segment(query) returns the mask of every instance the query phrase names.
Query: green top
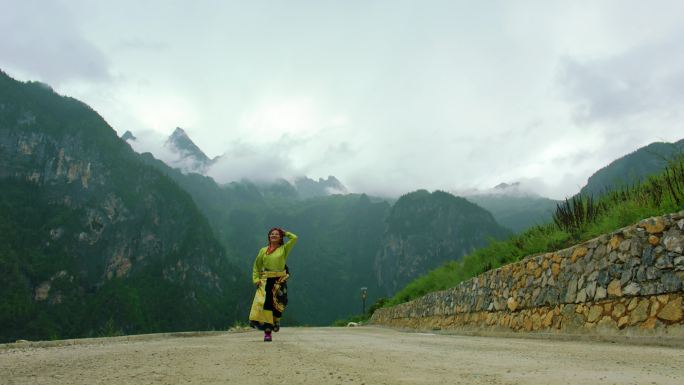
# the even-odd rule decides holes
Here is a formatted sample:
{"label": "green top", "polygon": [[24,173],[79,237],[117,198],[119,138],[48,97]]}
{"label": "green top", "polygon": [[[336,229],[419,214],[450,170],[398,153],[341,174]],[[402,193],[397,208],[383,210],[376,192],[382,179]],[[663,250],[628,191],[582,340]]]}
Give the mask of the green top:
{"label": "green top", "polygon": [[290,251],[297,241],[297,236],[290,232],[285,232],[285,237],[289,238],[288,241],[269,254],[266,253],[268,246],[264,247],[260,249],[254,263],[252,280],[255,285],[260,279],[259,273],[264,270],[269,271],[283,271],[285,268],[285,264]]}

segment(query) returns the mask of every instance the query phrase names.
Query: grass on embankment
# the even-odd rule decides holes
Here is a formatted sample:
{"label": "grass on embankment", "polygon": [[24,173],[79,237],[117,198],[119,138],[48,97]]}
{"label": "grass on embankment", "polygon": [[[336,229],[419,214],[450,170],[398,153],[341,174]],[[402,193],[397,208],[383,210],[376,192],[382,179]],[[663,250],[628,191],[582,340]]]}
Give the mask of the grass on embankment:
{"label": "grass on embankment", "polygon": [[632,224],[644,218],[675,212],[684,209],[684,155],[670,162],[663,174],[650,177],[647,181],[620,190],[609,192],[596,201],[591,197],[574,197],[558,205],[554,217],[554,223],[538,226],[503,241],[492,240],[488,246],[477,250],[458,261],[449,262],[412,281],[394,296],[385,302],[383,307],[391,306],[406,302],[432,292],[447,289],[489,270],[518,261],[527,256],[558,250],[589,240],[598,236]]}

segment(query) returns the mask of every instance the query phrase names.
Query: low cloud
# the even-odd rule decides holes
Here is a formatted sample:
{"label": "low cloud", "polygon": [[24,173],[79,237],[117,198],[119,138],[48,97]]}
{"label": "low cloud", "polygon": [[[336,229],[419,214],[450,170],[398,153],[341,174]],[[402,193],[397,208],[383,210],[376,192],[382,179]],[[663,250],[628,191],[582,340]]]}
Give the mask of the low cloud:
{"label": "low cloud", "polygon": [[[206,171],[206,175],[211,177],[218,183],[227,183],[245,179],[256,182],[272,182],[282,178],[291,181],[304,176],[313,177],[326,177],[332,174],[339,177],[340,173],[329,172],[332,166],[349,165],[353,152],[348,143],[344,142],[327,145],[322,144],[322,139],[319,135],[297,138],[288,135],[284,135],[274,142],[261,142],[233,141]],[[148,152],[168,165],[183,170],[192,170],[195,165],[191,159],[183,158],[179,152],[165,144],[168,137],[155,131],[148,130],[134,133],[136,139],[127,141],[137,153]],[[337,171],[344,171],[340,167]]]}
{"label": "low cloud", "polygon": [[672,110],[673,106],[684,103],[684,36],[680,32],[676,39],[639,46],[618,54],[598,59],[586,60],[570,57],[561,59],[559,80],[563,87],[565,96],[575,107],[575,115],[579,123],[586,123],[622,120]]}
{"label": "low cloud", "polygon": [[227,150],[207,172],[207,175],[213,178],[218,183],[225,183],[247,179],[256,182],[270,182],[280,178],[291,179],[299,175],[297,171],[293,169],[291,161],[286,152],[282,151],[278,143],[272,144],[258,145],[239,142],[236,142]]}
{"label": "low cloud", "polygon": [[56,85],[75,80],[83,80],[91,82],[102,82],[111,80],[108,59],[100,49],[90,42],[77,30],[74,19],[65,8],[53,2],[36,0],[18,1],[0,0],[0,22],[0,67],[27,77],[44,81]]}
{"label": "low cloud", "polygon": [[127,140],[135,152],[142,153],[149,152],[158,159],[163,161],[168,164],[170,164],[178,160],[179,156],[176,151],[164,145],[167,139],[168,138],[154,131],[149,130],[133,133],[135,140]]}

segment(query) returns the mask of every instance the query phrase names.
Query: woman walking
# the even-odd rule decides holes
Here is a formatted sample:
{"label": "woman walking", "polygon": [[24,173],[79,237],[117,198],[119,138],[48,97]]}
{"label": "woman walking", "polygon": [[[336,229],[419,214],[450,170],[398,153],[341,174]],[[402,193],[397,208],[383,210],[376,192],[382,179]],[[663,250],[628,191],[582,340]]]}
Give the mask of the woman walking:
{"label": "woman walking", "polygon": [[[287,303],[287,287],[286,282],[289,277],[289,272],[285,264],[290,251],[297,241],[297,235],[278,228],[272,228],[268,234],[268,246],[261,248],[256,257],[253,268],[252,281],[256,287],[256,291],[250,312],[250,326],[264,330],[264,341],[268,342],[272,341],[271,331],[279,331],[279,321]],[[287,243],[283,242],[285,237],[289,239]]]}

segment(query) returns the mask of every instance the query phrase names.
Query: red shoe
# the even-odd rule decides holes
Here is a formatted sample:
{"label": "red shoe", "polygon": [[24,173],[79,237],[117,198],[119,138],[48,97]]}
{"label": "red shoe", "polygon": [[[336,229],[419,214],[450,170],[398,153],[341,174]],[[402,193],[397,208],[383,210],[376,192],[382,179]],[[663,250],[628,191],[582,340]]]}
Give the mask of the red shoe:
{"label": "red shoe", "polygon": [[264,338],[264,342],[271,342],[272,340],[272,338],[271,333],[265,333]]}

